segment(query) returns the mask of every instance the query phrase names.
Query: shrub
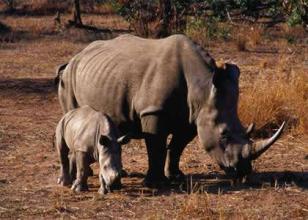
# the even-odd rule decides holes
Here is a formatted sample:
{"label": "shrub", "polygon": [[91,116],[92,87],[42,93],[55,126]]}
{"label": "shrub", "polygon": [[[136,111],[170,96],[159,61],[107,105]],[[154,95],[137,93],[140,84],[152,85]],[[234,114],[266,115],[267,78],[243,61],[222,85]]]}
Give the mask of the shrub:
{"label": "shrub", "polygon": [[188,21],[185,33],[187,35],[198,42],[202,45],[206,45],[207,44],[209,40],[217,39],[221,39],[228,40],[230,37],[230,33],[231,29],[228,25],[220,23],[218,18],[212,17],[205,18],[201,17],[191,17]]}

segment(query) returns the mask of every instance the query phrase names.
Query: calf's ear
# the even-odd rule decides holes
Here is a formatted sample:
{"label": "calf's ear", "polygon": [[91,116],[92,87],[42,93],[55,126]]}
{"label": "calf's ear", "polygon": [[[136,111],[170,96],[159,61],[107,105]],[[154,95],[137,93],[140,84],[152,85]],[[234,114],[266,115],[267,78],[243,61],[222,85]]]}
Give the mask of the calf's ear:
{"label": "calf's ear", "polygon": [[105,135],[101,135],[99,141],[100,144],[106,146],[110,146],[111,142],[110,138],[109,137]]}
{"label": "calf's ear", "polygon": [[118,138],[117,140],[118,144],[122,145],[127,144],[130,140],[130,139],[129,135],[125,135],[123,136]]}

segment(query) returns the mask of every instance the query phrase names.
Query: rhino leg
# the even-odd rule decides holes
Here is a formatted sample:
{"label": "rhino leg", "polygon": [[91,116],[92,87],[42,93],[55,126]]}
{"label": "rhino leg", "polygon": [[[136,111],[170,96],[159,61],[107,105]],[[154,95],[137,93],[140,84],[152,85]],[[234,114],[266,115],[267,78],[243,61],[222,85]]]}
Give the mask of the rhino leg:
{"label": "rhino leg", "polygon": [[68,157],[69,149],[66,145],[63,139],[57,146],[60,159],[60,175],[58,179],[58,184],[61,184],[62,186],[66,186],[71,184],[71,179],[69,173],[69,162]]}
{"label": "rhino leg", "polygon": [[185,176],[183,172],[179,169],[179,164],[181,155],[184,149],[189,142],[193,139],[195,135],[196,134],[191,131],[193,130],[190,130],[186,132],[179,132],[173,135],[171,140],[168,146],[167,152],[167,156],[165,169],[165,173],[168,178],[171,182],[172,183],[179,183],[185,181]]}
{"label": "rhino leg", "polygon": [[166,137],[163,137],[159,135],[155,135],[147,134],[145,138],[147,148],[148,158],[148,169],[147,174],[144,181],[145,186],[152,188],[160,188],[166,185],[168,185],[168,180],[164,174],[164,169],[166,154]]}
{"label": "rhino leg", "polygon": [[76,164],[77,174],[76,179],[73,184],[71,188],[74,191],[78,192],[83,191],[87,191],[88,189],[87,181],[88,175],[87,169],[89,169],[88,157],[87,153],[83,152],[76,152]]}
{"label": "rhino leg", "polygon": [[70,165],[69,166],[69,173],[72,181],[74,181],[76,178],[76,157],[75,153],[72,153],[69,158]]}
{"label": "rhino leg", "polygon": [[[70,155],[70,170],[69,172],[72,180],[73,182],[76,178],[76,157],[75,153],[74,153]],[[88,176],[93,176],[94,174],[94,173],[90,166],[89,166],[87,170],[86,171]]]}
{"label": "rhino leg", "polygon": [[166,145],[167,135],[164,131],[165,127],[162,120],[159,116],[153,115],[148,115],[142,118],[141,122],[142,124],[142,128],[144,133],[148,156],[148,169],[147,174],[144,181],[144,185],[151,188],[159,188],[164,186],[168,184],[168,180],[164,174],[164,168],[166,156]]}

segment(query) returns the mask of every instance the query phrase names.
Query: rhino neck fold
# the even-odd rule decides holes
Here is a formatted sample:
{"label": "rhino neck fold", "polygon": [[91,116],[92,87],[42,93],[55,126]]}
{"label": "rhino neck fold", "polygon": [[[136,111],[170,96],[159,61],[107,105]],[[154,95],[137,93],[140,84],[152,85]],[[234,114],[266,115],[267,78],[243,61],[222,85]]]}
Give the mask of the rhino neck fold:
{"label": "rhino neck fold", "polygon": [[208,100],[210,96],[213,85],[213,73],[210,66],[206,64],[202,57],[191,47],[186,46],[182,46],[183,51],[181,56],[182,62],[182,69],[184,77],[187,87],[187,100],[189,107],[190,112],[189,119],[190,123],[194,122],[197,118],[201,110],[204,106],[208,104]]}

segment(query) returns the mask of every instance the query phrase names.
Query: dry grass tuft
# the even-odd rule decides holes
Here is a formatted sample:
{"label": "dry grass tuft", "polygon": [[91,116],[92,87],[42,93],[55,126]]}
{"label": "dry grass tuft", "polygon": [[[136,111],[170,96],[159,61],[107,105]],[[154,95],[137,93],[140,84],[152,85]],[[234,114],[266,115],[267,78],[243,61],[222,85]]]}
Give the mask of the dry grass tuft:
{"label": "dry grass tuft", "polygon": [[[308,108],[308,74],[303,70],[295,70],[291,69],[287,71],[289,69],[288,65],[290,61],[286,62],[282,57],[279,61],[277,67],[278,71],[270,75],[265,72],[259,74],[254,80],[253,86],[244,88],[244,90],[240,96],[239,110],[240,118],[246,123],[255,122],[259,127],[268,128],[275,127],[283,121],[287,121],[290,128],[292,128],[292,132],[298,134],[308,133],[308,114],[306,111]],[[268,123],[272,121],[272,125]]]}
{"label": "dry grass tuft", "polygon": [[206,193],[206,197],[204,194],[198,194],[195,193],[188,195],[186,199],[184,201],[179,211],[178,216],[179,219],[196,218],[203,216],[204,219],[216,219],[219,215],[220,214],[212,209],[211,209],[209,196]]}
{"label": "dry grass tuft", "polygon": [[256,47],[261,42],[264,31],[263,27],[261,26],[253,26],[255,27],[251,27],[248,33],[248,40],[250,44],[252,47]]}
{"label": "dry grass tuft", "polygon": [[243,35],[239,35],[236,40],[236,46],[239,52],[240,51],[247,51],[247,40],[245,36]]}
{"label": "dry grass tuft", "polygon": [[248,47],[255,48],[259,43],[260,45],[263,36],[264,30],[262,26],[254,26],[250,28],[246,27],[242,28],[234,28],[233,31],[233,38],[236,39],[236,46],[239,52],[240,51],[247,51],[248,49]]}

